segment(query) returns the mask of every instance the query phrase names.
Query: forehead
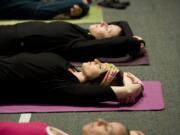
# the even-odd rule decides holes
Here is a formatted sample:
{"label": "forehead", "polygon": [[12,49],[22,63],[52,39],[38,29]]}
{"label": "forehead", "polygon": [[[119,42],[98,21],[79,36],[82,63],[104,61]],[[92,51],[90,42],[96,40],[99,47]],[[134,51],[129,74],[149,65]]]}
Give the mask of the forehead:
{"label": "forehead", "polygon": [[107,65],[109,65],[107,63],[103,63],[96,59],[93,61],[101,66],[101,70],[104,71],[106,71],[108,67]]}
{"label": "forehead", "polygon": [[113,132],[118,135],[119,134],[123,134],[127,133],[127,129],[122,123],[116,122],[112,122],[109,124],[111,124],[113,128]]}
{"label": "forehead", "polygon": [[120,31],[121,29],[119,26],[112,24],[108,26],[110,27],[109,28],[112,30],[116,31]]}
{"label": "forehead", "polygon": [[115,28],[119,28],[119,29],[121,28],[117,25],[113,24],[109,24],[109,26]]}

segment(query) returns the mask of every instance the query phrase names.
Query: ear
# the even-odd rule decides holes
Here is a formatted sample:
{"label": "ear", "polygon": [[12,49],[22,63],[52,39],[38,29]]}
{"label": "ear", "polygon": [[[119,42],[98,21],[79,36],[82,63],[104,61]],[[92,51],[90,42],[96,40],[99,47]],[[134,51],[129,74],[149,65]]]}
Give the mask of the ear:
{"label": "ear", "polygon": [[145,135],[142,131],[138,130],[131,130],[130,133],[130,135]]}

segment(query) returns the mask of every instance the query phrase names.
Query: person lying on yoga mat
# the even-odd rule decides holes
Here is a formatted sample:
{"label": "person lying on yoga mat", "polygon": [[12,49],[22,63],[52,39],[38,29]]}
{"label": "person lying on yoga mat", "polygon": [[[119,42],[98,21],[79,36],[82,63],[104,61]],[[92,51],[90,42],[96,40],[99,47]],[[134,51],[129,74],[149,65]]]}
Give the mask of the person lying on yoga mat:
{"label": "person lying on yoga mat", "polygon": [[0,18],[3,19],[61,19],[74,18],[78,18],[84,16],[88,13],[89,9],[88,0],[1,0],[0,3]]}
{"label": "person lying on yoga mat", "polygon": [[143,54],[144,50],[144,41],[139,36],[134,36],[127,22],[122,21],[120,22],[116,22],[108,24],[104,22],[97,24],[90,25],[88,30],[81,27],[77,25],[65,22],[53,22],[49,23],[41,22],[30,22],[22,23],[14,25],[0,26],[0,55],[12,55],[21,52],[39,53],[40,52],[51,52],[56,53],[60,55],[64,58],[70,61],[83,61],[92,60],[98,57],[119,57],[129,55],[133,57],[136,57]]}
{"label": "person lying on yoga mat", "polygon": [[25,53],[21,53],[16,55],[8,57],[1,58],[0,63],[0,73],[1,91],[4,91],[4,94],[0,94],[0,103],[36,103],[51,104],[72,103],[85,104],[89,104],[97,103],[105,101],[118,101],[122,104],[134,104],[143,92],[143,85],[141,81],[137,77],[130,73],[120,71],[117,67],[111,64],[107,63],[102,63],[97,60],[92,61],[83,63],[80,71],[60,56],[56,54],[52,53],[43,53],[35,54]]}
{"label": "person lying on yoga mat", "polygon": [[[2,121],[4,122],[0,122],[0,134],[3,135],[68,135],[68,133],[66,133],[63,131],[55,127],[53,127],[44,122],[39,121],[35,121],[28,123],[20,123],[9,121]],[[138,130],[129,130],[123,123],[119,122],[109,122],[102,119],[97,119],[96,121],[85,124],[82,128],[82,135],[144,135],[144,133],[142,131]]]}

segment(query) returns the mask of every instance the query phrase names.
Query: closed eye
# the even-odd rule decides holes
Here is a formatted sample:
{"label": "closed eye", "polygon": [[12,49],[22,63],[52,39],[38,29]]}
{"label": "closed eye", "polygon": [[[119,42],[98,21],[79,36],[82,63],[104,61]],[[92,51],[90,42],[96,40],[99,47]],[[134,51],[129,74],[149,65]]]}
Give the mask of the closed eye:
{"label": "closed eye", "polygon": [[110,30],[112,29],[108,30],[108,33],[111,33],[112,30]]}
{"label": "closed eye", "polygon": [[109,25],[108,31],[107,29],[108,33],[111,33],[112,29]]}
{"label": "closed eye", "polygon": [[109,125],[105,126],[105,131],[109,133],[111,133],[113,129],[112,125],[107,124]]}
{"label": "closed eye", "polygon": [[102,69],[102,67],[103,66],[99,65],[99,68]]}

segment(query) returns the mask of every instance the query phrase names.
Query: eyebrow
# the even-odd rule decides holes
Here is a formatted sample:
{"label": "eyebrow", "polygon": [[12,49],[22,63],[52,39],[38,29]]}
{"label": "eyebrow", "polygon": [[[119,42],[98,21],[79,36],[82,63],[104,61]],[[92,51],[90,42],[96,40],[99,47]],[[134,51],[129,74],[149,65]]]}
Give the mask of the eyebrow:
{"label": "eyebrow", "polygon": [[99,64],[100,69],[102,69],[102,64]]}

